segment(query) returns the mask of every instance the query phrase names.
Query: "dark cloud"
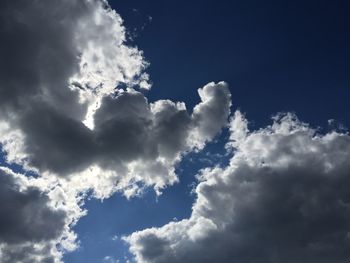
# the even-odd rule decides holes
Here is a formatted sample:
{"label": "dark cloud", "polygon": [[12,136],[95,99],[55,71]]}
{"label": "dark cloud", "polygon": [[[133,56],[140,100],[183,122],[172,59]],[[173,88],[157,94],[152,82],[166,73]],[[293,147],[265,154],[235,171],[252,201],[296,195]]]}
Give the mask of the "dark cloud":
{"label": "dark cloud", "polygon": [[3,245],[1,252],[1,262],[8,263],[18,262],[23,263],[38,263],[36,262],[45,263],[56,263],[57,256],[52,251],[52,243],[43,244],[39,245],[34,243],[26,243],[22,245]]}
{"label": "dark cloud", "polygon": [[[23,169],[35,168],[39,175],[38,180],[1,173],[0,193],[2,208],[0,212],[0,262],[61,262],[62,252],[76,249],[75,234],[69,229],[83,213],[79,206],[79,195],[72,185],[61,189],[61,183],[55,179],[54,173],[67,176],[72,172],[84,169],[95,160],[98,153],[96,137],[83,123],[90,109],[104,97],[114,93],[114,88],[120,83],[130,86],[137,85],[144,88],[148,87],[147,76],[143,71],[147,64],[137,49],[125,45],[125,31],[120,16],[108,7],[107,2],[96,0],[29,1],[19,0],[10,1],[6,0],[0,3],[0,143],[6,154],[7,161],[25,165]],[[51,201],[61,208],[56,210],[49,206]],[[42,186],[31,185],[34,181]],[[25,181],[30,185],[20,185]],[[71,83],[78,83],[78,88]]]}
{"label": "dark cloud", "polygon": [[147,99],[139,92],[131,93],[125,92],[114,99],[110,97],[104,99],[101,106],[97,111],[95,115],[95,130],[97,147],[101,156],[103,156],[101,161],[110,162],[116,161],[128,162],[142,158],[147,158],[154,159],[157,157],[156,144],[151,144],[152,136],[151,126],[153,121]]}
{"label": "dark cloud", "polygon": [[[2,1],[1,16],[5,22],[0,27],[3,40],[0,44],[1,56],[0,85],[2,117],[0,120],[10,127],[11,132],[15,130],[22,136],[16,143],[17,147],[8,146],[2,138],[3,147],[9,156],[21,156],[10,161],[20,162],[31,168],[38,169],[39,173],[47,172],[66,177],[85,170],[93,165],[126,173],[130,168],[130,163],[140,161],[143,168],[148,165],[153,172],[156,166],[163,171],[170,169],[181,153],[196,148],[201,148],[218,133],[226,122],[229,113],[230,95],[225,83],[211,83],[199,90],[202,101],[194,110],[193,117],[188,114],[183,104],[166,101],[155,102],[152,107],[142,94],[131,89],[122,91],[115,88],[119,82],[129,87],[136,84],[146,87],[147,76],[141,74],[147,63],[143,60],[142,53],[136,49],[125,45],[125,32],[121,19],[105,2],[96,0],[74,1],[52,1],[29,3],[25,1]],[[8,136],[5,132],[1,136]]]}
{"label": "dark cloud", "polygon": [[[91,189],[97,198],[105,198],[119,190],[129,197],[135,195],[145,186],[153,186],[157,193],[163,188],[176,182],[175,166],[187,152],[201,149],[220,132],[226,124],[230,111],[230,93],[225,82],[207,84],[198,90],[201,100],[190,115],[183,103],[162,100],[150,103],[138,89],[150,89],[148,76],[144,71],[148,64],[138,49],[126,44],[126,33],[120,17],[104,0],[79,0],[45,1],[6,0],[0,2],[0,142],[7,162],[22,165],[24,170],[35,170],[38,179],[17,176],[32,183],[21,191],[12,177],[1,174],[1,201],[6,203],[0,213],[0,236],[1,262],[61,262],[63,252],[77,248],[75,233],[70,228],[84,213],[80,207],[84,194]],[[48,205],[51,201],[61,209],[54,210]],[[34,182],[40,186],[30,185]]]}
{"label": "dark cloud", "polygon": [[32,3],[20,0],[10,1],[4,0],[1,4],[0,13],[1,21],[0,30],[1,34],[0,53],[1,60],[0,65],[0,100],[2,109],[11,106],[8,110],[12,113],[21,110],[22,106],[31,103],[32,97],[39,97],[43,100],[48,100],[54,106],[72,115],[83,116],[83,106],[76,104],[78,93],[65,88],[72,73],[78,70],[78,51],[74,44],[74,21],[71,17],[73,13],[80,18],[86,9],[83,1],[56,1],[56,8],[52,8],[50,1]]}
{"label": "dark cloud", "polygon": [[[41,256],[46,254],[48,258],[52,258],[51,251],[52,248],[50,242],[60,237],[63,233],[66,221],[66,212],[62,210],[51,207],[49,196],[37,187],[25,185],[21,179],[10,172],[6,172],[6,170],[0,169],[0,200],[1,204],[0,217],[0,258],[1,262],[35,262],[25,260],[26,256],[30,258],[28,255],[36,249],[42,249],[46,246],[48,251],[45,253],[40,252]],[[47,245],[39,245],[47,243]]]}
{"label": "dark cloud", "polygon": [[69,116],[64,115],[46,104],[38,103],[23,113],[19,122],[20,128],[24,135],[24,139],[25,151],[28,157],[28,163],[32,166],[39,168],[42,171],[52,171],[61,174],[68,174],[76,170],[85,168],[91,161],[95,151],[93,143],[93,133],[82,123],[75,120]]}
{"label": "dark cloud", "polygon": [[228,167],[207,169],[202,172],[201,181],[196,189],[198,198],[193,207],[192,216],[187,220],[171,223],[160,228],[154,228],[134,233],[126,239],[130,244],[138,262],[267,262],[285,262],[289,263],[304,262],[348,262],[350,255],[350,194],[348,190],[350,183],[350,137],[346,134],[332,132],[325,135],[315,134],[313,130],[306,125],[301,123],[292,115],[280,116],[271,127],[247,134],[246,121],[236,114],[236,119],[231,122],[235,129],[241,127],[241,133],[236,129],[236,151]]}
{"label": "dark cloud", "polygon": [[170,101],[162,100],[164,101],[159,101],[152,105],[152,111],[154,115],[153,134],[154,138],[158,145],[158,153],[166,158],[172,159],[176,157],[176,154],[186,149],[188,143],[185,138],[188,138],[190,129],[193,124],[190,117],[183,104],[176,104]]}
{"label": "dark cloud", "polygon": [[[201,147],[207,140],[211,140],[220,130],[225,123],[229,114],[230,103],[228,90],[226,86],[210,84],[207,90],[211,89],[217,91],[212,95],[220,98],[206,98],[210,102],[205,101],[200,104],[192,117],[188,114],[183,104],[178,104],[168,101],[159,101],[151,106],[146,99],[140,92],[132,91],[124,92],[114,98],[108,96],[103,99],[100,107],[94,115],[94,130],[90,130],[82,122],[63,114],[45,103],[37,103],[33,105],[23,113],[18,123],[20,128],[24,135],[24,151],[28,157],[26,162],[42,171],[49,171],[64,176],[68,176],[72,173],[81,171],[94,164],[107,168],[113,169],[117,166],[126,166],[131,162],[139,160],[144,161],[155,161],[160,157],[167,159],[171,163],[177,158],[180,153],[195,147]],[[217,106],[216,99],[220,99],[221,95],[225,101]],[[218,120],[215,116],[210,116],[211,110],[213,115],[225,116]],[[202,116],[199,122],[199,116],[207,114],[207,120]],[[189,137],[194,138],[195,144],[190,141]],[[218,108],[222,111],[217,112]]]}

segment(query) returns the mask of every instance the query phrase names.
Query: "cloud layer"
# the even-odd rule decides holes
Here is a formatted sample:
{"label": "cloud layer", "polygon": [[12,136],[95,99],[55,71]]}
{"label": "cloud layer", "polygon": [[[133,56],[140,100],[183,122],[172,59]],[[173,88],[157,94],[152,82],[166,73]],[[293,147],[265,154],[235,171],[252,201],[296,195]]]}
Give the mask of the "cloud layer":
{"label": "cloud layer", "polygon": [[204,169],[199,176],[200,182],[196,189],[197,198],[190,218],[179,222],[172,222],[160,228],[150,228],[133,234],[125,239],[130,245],[130,250],[135,256],[137,262],[275,262],[319,262],[347,262],[350,255],[350,195],[348,189],[350,182],[350,138],[348,134],[332,132],[323,135],[317,133],[307,125],[301,122],[292,114],[280,115],[275,118],[272,125],[250,133],[247,128],[247,120],[237,111],[231,122],[231,135],[228,147],[233,153],[230,164],[225,168],[216,167]]}

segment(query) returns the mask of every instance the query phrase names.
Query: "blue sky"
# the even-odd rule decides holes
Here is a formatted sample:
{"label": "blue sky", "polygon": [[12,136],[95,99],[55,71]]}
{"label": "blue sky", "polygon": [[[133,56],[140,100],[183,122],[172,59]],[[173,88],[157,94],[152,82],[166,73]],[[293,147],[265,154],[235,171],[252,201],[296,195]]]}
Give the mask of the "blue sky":
{"label": "blue sky", "polygon": [[[322,253],[295,250],[294,242],[310,238],[309,243],[330,245],[311,231],[305,238],[293,237],[289,240],[281,237],[284,227],[291,233],[301,231],[302,227],[284,226],[284,214],[293,218],[294,205],[281,212],[274,198],[284,200],[285,195],[277,191],[287,185],[269,174],[268,184],[254,175],[267,173],[261,166],[278,164],[274,156],[287,156],[275,172],[286,176],[287,182],[313,194],[325,203],[338,199],[350,204],[350,198],[341,185],[348,185],[347,177],[350,142],[347,130],[350,126],[349,110],[350,90],[350,64],[349,3],[345,1],[284,1],[230,0],[178,1],[108,0],[109,5],[123,20],[122,26],[117,19],[107,20],[106,11],[99,1],[86,1],[86,7],[73,0],[68,13],[64,3],[52,8],[46,17],[41,11],[49,6],[4,3],[2,15],[9,25],[0,27],[5,44],[0,44],[0,69],[0,79],[4,84],[0,91],[0,145],[2,149],[0,165],[25,176],[21,180],[7,170],[0,170],[0,177],[12,178],[6,185],[16,184],[30,187],[26,200],[38,200],[56,221],[44,223],[57,226],[61,234],[35,232],[31,238],[16,232],[34,225],[33,230],[42,227],[30,221],[18,220],[23,226],[11,229],[9,220],[0,221],[0,245],[5,243],[3,262],[10,262],[27,254],[29,262],[60,257],[44,248],[45,242],[52,244],[51,250],[64,245],[62,239],[76,232],[77,240],[68,244],[79,244],[78,248],[63,254],[62,261],[68,263],[141,262],[193,262],[228,262],[235,257],[252,262],[276,256],[277,262],[293,253],[295,262],[307,263],[319,261],[321,253],[328,263],[340,263],[341,257],[327,261],[330,254],[340,252],[349,245],[331,240],[336,248]],[[175,122],[168,131],[180,134],[182,129],[204,137],[197,145],[180,135],[178,140],[155,138],[138,121],[146,116],[141,115],[149,105],[165,99],[186,104],[184,124]],[[236,218],[237,226],[220,213],[220,205],[225,206],[225,202],[216,200],[211,194],[222,191],[228,203],[234,203],[237,198],[234,189],[239,192],[241,173],[262,186],[254,191],[265,201],[255,200],[253,205],[243,198],[236,215],[227,213],[227,218]],[[231,113],[241,110],[229,123],[215,122],[221,116],[211,117],[211,108],[201,116],[198,106],[204,104],[206,97],[223,95],[209,95],[224,81],[222,92],[232,99]],[[324,236],[347,231],[349,226],[338,218],[349,219],[349,212],[334,207],[332,216],[319,216]],[[249,235],[263,237],[265,232],[278,233],[268,239],[291,246],[278,249],[278,253],[260,251],[261,244],[249,241]],[[97,174],[83,174],[96,164],[105,172],[115,169],[111,181],[86,181]],[[252,225],[244,224],[248,212],[262,208],[271,207],[270,213],[255,214],[260,221]],[[165,174],[157,177],[157,171],[149,162],[169,159]],[[122,193],[130,186],[145,186],[141,194],[127,199]],[[146,172],[140,180],[127,173],[135,160],[142,163],[139,173]],[[152,151],[151,143],[167,149],[169,140],[177,157]],[[85,127],[88,109],[84,105],[94,105],[95,128]],[[328,166],[341,179],[329,182],[312,176],[327,173]],[[90,41],[94,50],[107,50],[106,54],[113,54],[110,59],[104,53],[89,57],[91,51],[84,43]],[[240,234],[243,243],[226,250],[226,244],[237,242],[228,233]],[[239,158],[240,154],[252,161],[259,160],[259,165],[250,169]],[[181,221],[189,218],[200,225],[193,238],[191,226]],[[333,188],[324,195],[322,187],[315,189],[308,185],[330,184]],[[149,74],[150,90],[141,88],[144,73]],[[198,132],[200,123],[206,117],[213,126]],[[220,84],[212,84],[202,98],[197,91],[211,81]],[[24,247],[24,241],[42,246],[40,252]],[[165,178],[163,193],[157,197],[155,184],[164,182],[160,178]],[[75,88],[74,93],[59,90],[67,84],[67,78]],[[221,189],[220,178],[217,174],[226,174],[228,187]],[[173,166],[180,181],[172,185],[170,172]],[[89,20],[95,13],[105,18],[101,23]],[[271,129],[271,117],[281,113],[292,112],[276,119]],[[310,181],[289,176],[293,173],[307,175]],[[87,191],[87,198],[80,204],[76,198]],[[26,210],[19,205],[15,210],[25,218]],[[209,204],[203,209],[196,200],[206,199]],[[141,231],[127,242],[121,238],[137,232]],[[10,193],[15,206],[19,192]],[[305,216],[303,226],[316,219]],[[118,40],[125,28],[127,41]],[[60,204],[51,211],[50,199]],[[224,230],[218,227],[226,219],[228,227]],[[210,221],[219,229],[212,235]],[[130,51],[133,46],[142,51],[142,55]],[[127,59],[117,57],[127,49]],[[201,168],[210,168],[198,179]],[[116,49],[108,45],[118,38]],[[12,9],[23,15],[23,21],[16,16]],[[135,85],[136,92],[122,89]],[[309,211],[325,211],[324,207],[313,208]],[[78,104],[78,94],[87,100]],[[109,183],[109,188],[94,183],[98,182]],[[12,250],[25,251],[13,257]],[[175,230],[169,222],[180,222]],[[14,238],[6,239],[6,228]],[[260,141],[260,148],[248,148]],[[305,164],[299,160],[300,156],[309,161]],[[85,59],[86,73],[82,62],[76,59]],[[299,155],[291,155],[294,146]],[[87,210],[87,215],[81,216],[81,209]],[[271,221],[276,222],[277,228],[270,227]],[[244,246],[250,243],[254,253]],[[210,186],[214,185],[213,190],[200,190]],[[107,65],[113,65],[117,70],[111,71]],[[185,112],[179,105],[175,112]],[[4,208],[4,215],[14,210]],[[331,227],[324,227],[321,222],[327,222]],[[263,199],[272,191],[271,199]],[[28,195],[36,190],[34,199]],[[124,178],[126,186],[119,186]],[[231,106],[222,102],[222,108]],[[313,150],[304,153],[304,147]],[[205,217],[205,227],[200,224]],[[277,127],[289,127],[286,131]],[[17,138],[18,131],[24,136]],[[338,223],[340,230],[333,229]],[[0,188],[5,193],[10,190]]]}
{"label": "blue sky", "polygon": [[[169,98],[195,104],[196,89],[211,81],[226,80],[232,89],[234,106],[239,107],[257,122],[264,121],[271,115],[279,111],[294,111],[304,119],[318,124],[332,118],[343,122],[347,121],[347,113],[343,110],[347,105],[348,92],[349,42],[348,26],[349,20],[346,13],[349,4],[342,0],[335,3],[328,1],[295,1],[291,2],[271,1],[201,1],[201,3],[184,1],[169,2],[151,1],[110,1],[111,5],[122,15],[128,28],[139,28],[146,24],[144,30],[138,33],[134,43],[142,49],[151,64],[149,70],[154,86],[148,95],[150,99]],[[147,21],[148,16],[152,16],[152,22]]]}
{"label": "blue sky", "polygon": [[[218,145],[211,145],[211,151],[207,151],[201,154],[192,154],[186,158],[179,166],[178,174],[181,181],[177,184],[164,190],[160,197],[156,196],[153,190],[149,190],[140,197],[136,197],[129,200],[119,194],[101,202],[100,200],[92,199],[86,202],[86,208],[89,212],[87,216],[83,217],[79,222],[75,228],[81,240],[81,248],[76,251],[65,256],[65,262],[103,262],[104,257],[109,256],[113,259],[118,259],[124,262],[126,257],[131,259],[128,248],[123,240],[119,239],[124,235],[128,235],[135,231],[151,227],[159,227],[173,220],[181,220],[190,216],[191,212],[191,207],[195,197],[192,191],[196,181],[195,176],[199,169],[211,165],[210,159],[219,159],[220,162],[225,162],[225,157],[220,158],[212,156],[214,152],[222,154],[222,151],[215,150]],[[207,152],[211,153],[211,155],[206,155]]]}

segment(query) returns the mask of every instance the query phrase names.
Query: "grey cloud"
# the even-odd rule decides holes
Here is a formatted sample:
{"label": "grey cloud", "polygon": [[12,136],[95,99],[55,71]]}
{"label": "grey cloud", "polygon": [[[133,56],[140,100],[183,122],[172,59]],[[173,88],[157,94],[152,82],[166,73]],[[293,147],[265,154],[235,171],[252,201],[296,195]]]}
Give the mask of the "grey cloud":
{"label": "grey cloud", "polygon": [[[142,73],[146,65],[141,52],[136,49],[125,45],[125,32],[120,16],[110,9],[106,2],[97,0],[73,1],[50,1],[31,3],[24,1],[2,1],[1,13],[5,22],[0,28],[3,40],[0,44],[1,55],[0,86],[2,114],[0,120],[9,125],[11,131],[18,130],[22,137],[16,143],[19,147],[2,146],[9,156],[21,156],[20,160],[9,160],[23,163],[28,167],[38,169],[39,173],[47,172],[66,177],[84,171],[93,165],[127,174],[131,163],[139,162],[132,167],[150,167],[146,184],[157,184],[150,179],[157,179],[161,175],[149,176],[154,171],[169,171],[161,185],[166,185],[167,176],[173,178],[173,166],[184,152],[202,147],[218,133],[227,121],[230,105],[230,93],[225,83],[210,83],[198,91],[202,102],[196,106],[192,115],[187,112],[183,104],[169,101],[160,101],[150,104],[142,93],[129,89],[123,91],[116,89],[117,83],[125,83],[129,86],[136,84],[143,85],[147,79]],[[88,127],[84,124],[89,113],[95,127]]]}
{"label": "grey cloud", "polygon": [[129,93],[127,92],[122,94],[114,99],[109,97],[104,99],[101,106],[97,111],[95,115],[95,130],[97,147],[99,148],[102,159],[112,161],[114,160],[129,161],[135,160],[142,157],[154,159],[157,154],[154,145],[149,143],[152,135],[151,130],[152,119],[147,99],[140,93]]}
{"label": "grey cloud", "polygon": [[1,35],[0,52],[1,61],[0,66],[0,92],[1,108],[9,109],[10,113],[29,103],[32,97],[42,97],[45,93],[45,100],[49,100],[57,108],[64,103],[62,110],[81,117],[84,109],[77,102],[77,93],[65,88],[68,79],[72,73],[78,69],[77,51],[73,44],[74,20],[71,19],[72,13],[79,18],[83,15],[84,5],[76,1],[62,1],[56,3],[56,8],[52,8],[50,1],[43,1],[34,3],[19,0],[9,1],[5,0],[1,2],[0,15],[2,22],[0,28]]}
{"label": "grey cloud", "polygon": [[[57,110],[78,120],[84,118],[86,111],[86,103],[79,103],[79,94],[84,90],[91,93],[98,92],[106,85],[111,93],[118,83],[139,84],[134,78],[140,75],[147,64],[143,60],[142,53],[136,49],[125,45],[125,30],[120,17],[110,9],[107,3],[102,0],[88,0],[36,1],[35,3],[22,0],[6,1],[1,1],[0,17],[1,21],[0,30],[1,34],[0,53],[1,60],[0,65],[0,97],[1,107],[8,110],[11,114],[18,111],[22,107],[32,103],[37,103],[39,99],[49,104]],[[69,88],[72,79],[81,89],[76,90]],[[141,81],[146,81],[144,76]],[[34,97],[37,101],[31,101]]]}
{"label": "grey cloud", "polygon": [[82,123],[64,115],[48,105],[41,103],[37,103],[24,113],[19,122],[19,126],[24,134],[24,139],[25,151],[28,157],[28,161],[30,165],[38,168],[42,171],[47,170],[63,174],[68,174],[76,170],[85,168],[91,161],[94,153],[93,136],[92,132]]}
{"label": "grey cloud", "polygon": [[158,145],[158,150],[159,154],[168,158],[175,158],[177,153],[182,151],[187,148],[185,139],[189,136],[190,127],[193,122],[182,104],[176,104],[170,101],[162,100],[164,101],[159,101],[152,105],[152,111],[154,115],[153,133]]}
{"label": "grey cloud", "polygon": [[[172,222],[160,228],[153,228],[134,233],[124,239],[130,243],[130,248],[138,262],[250,262],[272,263],[284,262],[291,263],[304,262],[311,263],[348,262],[350,255],[350,193],[348,189],[350,184],[350,138],[348,134],[333,132],[323,135],[317,134],[308,126],[300,122],[292,115],[279,116],[272,126],[253,132],[248,132],[246,128],[247,123],[241,114],[236,114],[236,119],[231,122],[234,126],[242,129],[239,141],[235,141],[235,153],[227,167],[206,169],[201,173],[201,181],[195,190],[198,196],[193,208],[192,216],[187,220]],[[156,248],[153,244],[162,244],[161,249]]]}
{"label": "grey cloud", "polygon": [[[199,90],[201,101],[194,109],[193,114],[189,114],[184,104],[163,100],[150,103],[142,93],[136,90],[149,88],[148,76],[144,71],[148,64],[139,50],[126,44],[126,33],[120,16],[110,8],[106,0],[51,0],[43,1],[5,0],[0,3],[0,143],[8,162],[23,165],[24,170],[33,169],[38,173],[38,182],[45,186],[50,198],[39,187],[32,185],[21,191],[17,188],[17,181],[9,175],[0,174],[2,182],[0,196],[5,204],[0,213],[0,238],[1,262],[60,262],[62,254],[55,245],[62,245],[63,249],[73,250],[75,246],[75,236],[70,227],[83,213],[79,206],[82,193],[92,189],[97,197],[106,198],[118,190],[128,191],[128,197],[136,193],[138,187],[153,186],[157,191],[177,181],[175,166],[187,152],[202,149],[206,143],[214,138],[226,124],[230,111],[230,91],[224,82],[208,84]],[[52,210],[48,205],[52,195],[61,209]],[[60,240],[64,235],[68,240]]]}
{"label": "grey cloud", "polygon": [[1,254],[0,258],[2,263],[11,263],[15,262],[24,263],[35,263],[39,262],[46,263],[53,263],[60,262],[56,260],[56,255],[52,251],[52,244],[50,243],[40,245],[33,243],[27,243],[22,245],[2,245],[1,250]]}
{"label": "grey cloud", "polygon": [[0,213],[0,241],[8,243],[13,243],[31,241],[38,241],[49,240],[57,237],[62,230],[65,219],[65,212],[60,210],[56,211],[52,209],[48,206],[48,197],[37,188],[35,187],[28,187],[27,189],[20,191],[19,186],[15,179],[10,175],[1,170],[0,171],[0,189],[1,187],[0,196],[2,205]]}
{"label": "grey cloud", "polygon": [[[32,166],[37,167],[41,171],[51,171],[64,176],[68,176],[72,173],[83,170],[93,164],[111,168],[124,165],[135,160],[154,161],[159,157],[164,157],[172,163],[179,153],[189,150],[193,147],[188,140],[190,134],[195,137],[195,140],[202,144],[219,132],[227,119],[229,112],[229,102],[220,106],[225,113],[221,122],[211,126],[216,128],[214,134],[212,129],[208,131],[198,124],[198,115],[202,114],[200,110],[196,110],[196,114],[190,116],[182,104],[178,104],[168,101],[159,101],[150,106],[147,100],[140,92],[129,91],[122,93],[114,98],[109,96],[104,98],[101,105],[94,115],[95,123],[94,131],[87,128],[83,123],[61,113],[44,103],[36,103],[25,111],[18,122],[25,139],[25,151],[28,157],[27,161]],[[224,86],[211,84],[210,89],[218,91],[212,95],[217,96],[225,94],[227,102],[229,97],[228,89]],[[211,105],[205,105],[204,113],[211,111]],[[206,121],[210,122],[212,116],[208,116]],[[215,101],[216,97],[208,99]],[[217,108],[216,103],[212,103]]]}
{"label": "grey cloud", "polygon": [[[29,186],[25,185],[11,173],[0,168],[0,200],[1,204],[0,217],[0,258],[1,262],[35,262],[25,260],[26,257],[30,258],[31,253],[40,248],[41,249],[46,246],[47,253],[40,252],[41,255],[47,255],[48,258],[52,258],[51,251],[52,247],[49,245],[51,241],[59,238],[63,233],[66,222],[66,212],[62,210],[53,208],[47,195],[38,188],[34,186]],[[40,246],[45,242],[47,245]]]}

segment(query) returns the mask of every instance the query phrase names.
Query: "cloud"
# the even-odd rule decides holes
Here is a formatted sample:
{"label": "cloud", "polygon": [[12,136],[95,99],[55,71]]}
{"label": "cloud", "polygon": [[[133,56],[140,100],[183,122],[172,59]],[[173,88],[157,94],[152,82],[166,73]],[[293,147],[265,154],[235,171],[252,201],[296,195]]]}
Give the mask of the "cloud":
{"label": "cloud", "polygon": [[[120,182],[119,187],[129,186],[131,181],[139,182],[148,186],[154,185],[157,190],[172,184],[178,180],[174,172],[174,166],[186,152],[203,148],[206,142],[212,140],[226,123],[229,114],[230,96],[228,89],[224,83],[215,84],[211,83],[202,88],[208,93],[206,99],[196,106],[193,114],[189,115],[184,104],[167,101],[157,101],[150,104],[141,92],[133,90],[128,90],[113,97],[109,96],[103,98],[100,106],[94,114],[94,130],[89,129],[82,123],[58,112],[46,104],[39,103],[34,105],[20,116],[19,127],[19,139],[15,138],[9,146],[4,142],[5,148],[9,155],[16,155],[11,152],[17,150],[27,166],[35,168],[41,173],[55,174],[61,177],[70,179],[75,176],[80,177],[89,177],[91,167],[98,167],[101,173],[109,171],[112,176],[109,180],[110,188],[105,194],[111,193],[116,186],[116,181]],[[12,146],[15,140],[17,145],[23,142],[22,150]],[[95,188],[86,183],[82,188]],[[98,181],[104,177],[93,176]],[[223,101],[217,106],[217,99]]]}
{"label": "cloud", "polygon": [[[79,244],[71,228],[86,212],[81,208],[87,193],[91,190],[96,198],[106,198],[120,190],[128,197],[136,195],[145,187],[153,187],[159,195],[162,189],[178,181],[174,168],[188,152],[200,150],[226,126],[231,106],[231,96],[226,82],[209,83],[198,90],[200,101],[190,114],[184,103],[165,100],[149,102],[141,91],[151,87],[146,70],[148,63],[139,49],[127,44],[126,31],[121,18],[104,0],[86,0],[38,1],[34,3],[22,0],[0,2],[0,111],[0,142],[8,163],[20,163],[25,171],[34,170],[36,178],[14,173],[4,168],[0,168],[0,262],[61,262],[63,253],[76,249]],[[321,135],[291,114],[277,116],[271,126],[252,132],[248,131],[248,122],[239,111],[230,122],[230,139],[225,147],[232,156],[229,166],[207,168],[201,172],[196,190],[197,198],[190,218],[137,232],[125,238],[138,262],[324,262],[346,262],[349,257],[350,220],[349,170],[350,136],[336,131]]]}
{"label": "cloud", "polygon": [[[1,49],[1,77],[2,85],[0,102],[15,105],[26,103],[22,97],[28,98],[34,96],[47,101],[57,109],[76,117],[80,117],[84,112],[84,105],[76,105],[77,95],[85,97],[92,94],[110,94],[119,83],[144,86],[143,82],[147,81],[143,71],[148,63],[144,61],[141,50],[126,45],[125,29],[119,15],[109,7],[105,1],[92,0],[78,1],[70,1],[66,0],[54,3],[50,1],[32,3],[22,0],[15,1],[2,1],[1,6],[1,17],[3,18],[0,29],[2,34]],[[51,8],[53,3],[56,8]],[[67,83],[71,84],[69,89]]]}
{"label": "cloud", "polygon": [[226,120],[230,113],[231,99],[231,95],[229,91],[225,82],[221,82],[216,85],[213,82],[208,84],[201,89],[198,90],[202,103],[198,104],[194,109],[193,114],[193,120],[196,124],[190,137],[190,139],[197,147],[202,148],[205,142],[213,139],[216,134],[218,134],[224,124],[226,124]]}
{"label": "cloud", "polygon": [[6,168],[0,167],[0,200],[1,204],[0,217],[0,262],[55,262],[55,258],[59,257],[60,252],[55,245],[63,238],[68,239],[70,234],[67,231],[67,225],[70,221],[65,210],[56,206],[53,201],[44,190],[35,185],[32,180],[26,177],[12,172]]}
{"label": "cloud", "polygon": [[350,138],[349,134],[332,131],[326,134],[319,134],[306,124],[301,122],[292,114],[277,115],[272,125],[250,133],[247,128],[248,122],[240,112],[237,112],[231,121],[231,137],[227,147],[234,153],[227,167],[216,167],[204,169],[199,176],[200,182],[195,191],[197,195],[190,218],[177,222],[172,222],[160,228],[148,228],[123,238],[128,242],[137,262],[288,262],[347,262],[350,255],[350,195],[348,189],[350,182]]}
{"label": "cloud", "polygon": [[3,182],[0,201],[7,202],[2,211],[0,231],[0,262],[61,262],[62,253],[73,250],[79,245],[71,228],[86,212],[81,207],[87,194],[92,192],[95,198],[107,198],[118,190],[128,197],[136,195],[146,187],[153,187],[160,195],[161,189],[178,181],[174,168],[187,152],[200,150],[219,133],[227,123],[231,105],[229,88],[225,82],[210,83],[198,90],[201,101],[190,114],[184,103],[165,100],[149,102],[142,91],[151,87],[146,70],[148,63],[139,49],[127,44],[126,31],[121,18],[104,0],[84,0],[40,1],[30,2],[23,0],[5,1],[0,3],[0,106],[0,144],[8,165],[14,163],[23,167],[24,173],[35,174],[35,178],[6,171],[0,175]]}
{"label": "cloud", "polygon": [[[184,103],[165,100],[149,102],[141,91],[151,87],[146,70],[148,63],[139,49],[127,44],[126,31],[120,16],[104,0],[87,0],[37,1],[33,3],[24,0],[0,2],[0,31],[2,38],[0,45],[0,142],[8,163],[22,164],[25,171],[34,170],[36,178],[13,173],[4,167],[0,171],[0,200],[3,205],[0,215],[0,262],[61,262],[63,252],[74,250],[79,245],[71,228],[86,212],[81,208],[87,193],[91,190],[96,198],[107,198],[119,190],[129,197],[139,194],[146,187],[153,187],[159,195],[162,189],[179,181],[174,168],[188,152],[199,151],[225,127],[230,113],[231,95],[225,82],[209,83],[198,90],[200,101],[190,114]],[[336,131],[321,135],[291,114],[278,115],[271,126],[252,132],[248,131],[248,122],[239,111],[230,122],[230,138],[226,148],[232,156],[229,166],[207,168],[201,172],[196,190],[197,198],[190,218],[137,232],[125,238],[138,262],[319,262],[345,262],[349,258],[350,196],[348,192],[349,179],[350,136]]]}
{"label": "cloud", "polygon": [[[192,115],[187,112],[184,104],[165,101],[148,102],[147,98],[137,89],[150,89],[148,77],[144,71],[148,64],[144,59],[141,51],[126,44],[126,31],[118,14],[104,1],[96,0],[51,2],[47,1],[30,4],[25,1],[3,1],[1,11],[6,21],[1,25],[0,30],[4,40],[0,45],[2,61],[9,61],[0,65],[0,90],[1,96],[0,111],[0,141],[7,157],[7,161],[21,164],[28,170],[33,170],[44,176],[57,176],[67,180],[80,181],[84,177],[95,177],[95,181],[84,180],[88,185],[79,185],[79,191],[110,184],[109,189],[94,189],[97,196],[105,197],[119,189],[128,187],[130,196],[143,185],[148,186],[152,185],[158,190],[177,181],[174,166],[186,152],[203,148],[206,142],[214,138],[225,124],[229,114],[230,103],[230,94],[225,83],[210,83],[198,91],[202,102],[196,106]],[[96,175],[97,170],[106,176]],[[107,182],[95,182],[105,179]]]}

